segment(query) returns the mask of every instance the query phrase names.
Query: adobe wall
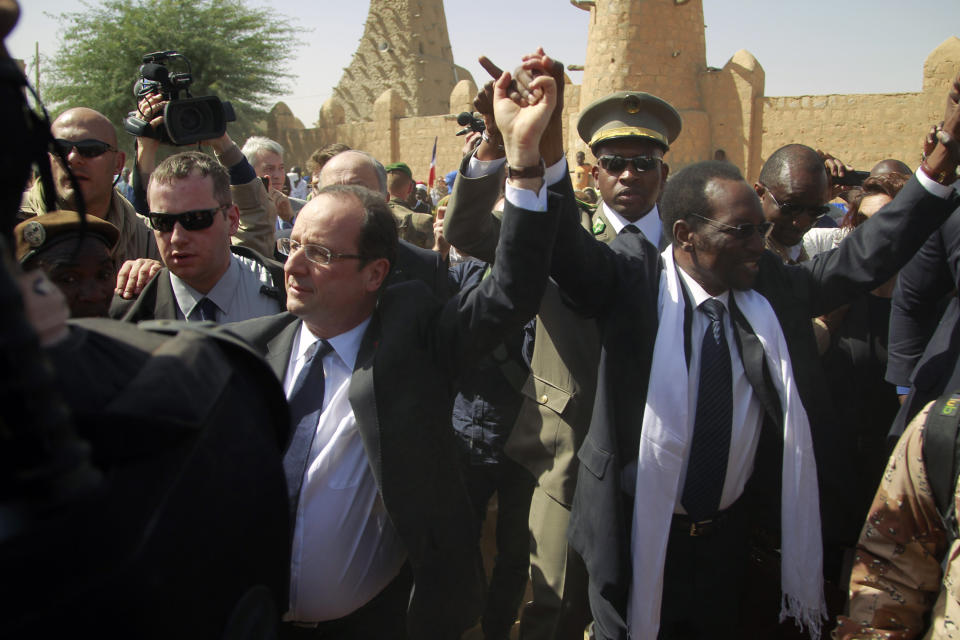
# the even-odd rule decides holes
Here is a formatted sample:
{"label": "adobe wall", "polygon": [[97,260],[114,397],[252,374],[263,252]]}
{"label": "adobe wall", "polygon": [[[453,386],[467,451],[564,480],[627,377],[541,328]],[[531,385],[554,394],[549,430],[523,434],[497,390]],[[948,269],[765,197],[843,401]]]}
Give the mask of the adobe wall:
{"label": "adobe wall", "polygon": [[960,39],[953,37],[943,43],[929,55],[924,65],[923,90],[917,93],[768,97],[763,100],[763,121],[762,154],[765,158],[782,145],[795,141],[827,151],[859,169],[868,170],[878,161],[890,157],[899,159],[914,167],[919,164],[921,141],[929,126],[942,120],[947,88],[960,67]]}

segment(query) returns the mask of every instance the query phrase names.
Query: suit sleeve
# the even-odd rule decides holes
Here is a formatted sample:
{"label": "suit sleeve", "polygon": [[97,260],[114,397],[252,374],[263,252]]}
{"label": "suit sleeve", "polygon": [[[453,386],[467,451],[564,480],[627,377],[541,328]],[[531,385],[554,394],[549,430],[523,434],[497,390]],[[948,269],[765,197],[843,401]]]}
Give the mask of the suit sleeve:
{"label": "suit sleeve", "polygon": [[849,234],[836,250],[818,255],[798,268],[805,282],[798,282],[797,294],[808,298],[811,317],[821,316],[847,302],[856,295],[867,292],[892,278],[910,259],[930,236],[960,203],[955,193],[948,199],[938,197],[928,192],[914,176],[904,187],[894,200]]}
{"label": "suit sleeve", "polygon": [[470,178],[466,176],[466,168],[469,160],[468,156],[463,159],[444,218],[444,237],[459,251],[485,262],[490,262],[494,260],[500,234],[501,221],[492,211],[498,198],[500,185],[503,179],[503,170],[478,178]]}
{"label": "suit sleeve", "polygon": [[956,286],[949,268],[944,238],[946,230],[960,230],[960,212],[955,212],[943,228],[932,235],[920,250],[901,271],[893,295],[889,331],[887,381],[900,386],[910,386],[912,374],[938,324],[940,301]]}
{"label": "suit sleeve", "polygon": [[892,640],[910,640],[920,637],[925,631],[925,619],[942,587],[940,562],[947,550],[947,537],[930,490],[922,455],[923,427],[930,405],[909,425],[890,459],[857,545],[850,585],[849,616],[840,616],[833,637],[837,640],[885,639]]}

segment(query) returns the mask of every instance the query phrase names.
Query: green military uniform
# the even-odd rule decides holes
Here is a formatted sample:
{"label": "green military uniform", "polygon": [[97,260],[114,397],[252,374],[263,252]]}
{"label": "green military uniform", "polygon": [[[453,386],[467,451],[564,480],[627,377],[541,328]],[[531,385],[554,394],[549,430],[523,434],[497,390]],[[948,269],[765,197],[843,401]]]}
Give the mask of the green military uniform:
{"label": "green military uniform", "polygon": [[409,209],[404,201],[398,198],[392,198],[388,204],[397,222],[399,238],[425,249],[432,249],[434,245],[433,223],[434,219],[431,215],[415,212]]}
{"label": "green military uniform", "polygon": [[[590,616],[586,590],[587,576],[581,559],[568,553],[566,535],[578,468],[576,455],[589,426],[597,380],[600,351],[599,335],[595,322],[577,315],[564,301],[560,290],[550,281],[540,305],[530,374],[523,388],[523,406],[504,450],[538,478],[530,509],[532,601],[524,612],[521,623],[524,639],[568,638],[580,640]],[[627,137],[650,138],[667,148],[680,132],[680,118],[676,111],[658,98],[635,92],[621,92],[595,102],[582,113],[578,129],[585,142],[594,145],[605,140]],[[478,178],[465,177],[470,157],[463,160],[444,219],[444,237],[459,250],[484,261],[492,261],[499,236],[499,219],[490,213],[503,179],[503,171]],[[591,214],[581,209],[581,224],[600,242],[609,243],[617,236],[601,205]]]}

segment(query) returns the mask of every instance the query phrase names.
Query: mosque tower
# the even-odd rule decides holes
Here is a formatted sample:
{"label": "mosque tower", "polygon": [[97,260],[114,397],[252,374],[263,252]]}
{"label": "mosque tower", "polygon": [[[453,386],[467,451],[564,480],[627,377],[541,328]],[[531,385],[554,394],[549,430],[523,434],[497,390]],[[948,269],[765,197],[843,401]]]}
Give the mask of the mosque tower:
{"label": "mosque tower", "polygon": [[469,77],[467,72],[454,64],[442,0],[371,0],[363,35],[350,63],[333,92],[333,98],[343,109],[343,115],[347,123],[373,120],[373,103],[389,88],[405,103],[405,116],[420,116],[447,113],[450,93],[457,81]]}

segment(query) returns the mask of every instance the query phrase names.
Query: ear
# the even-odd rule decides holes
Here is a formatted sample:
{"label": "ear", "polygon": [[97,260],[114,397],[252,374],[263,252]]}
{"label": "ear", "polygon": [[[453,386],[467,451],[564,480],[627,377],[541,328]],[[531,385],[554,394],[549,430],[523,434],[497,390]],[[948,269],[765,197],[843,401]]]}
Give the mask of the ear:
{"label": "ear", "polygon": [[662,160],[661,165],[661,181],[660,186],[661,196],[664,189],[669,175],[670,169],[669,164]]}
{"label": "ear", "polygon": [[694,230],[686,220],[678,220],[674,222],[672,230],[674,245],[682,251],[692,252],[694,247],[693,240],[693,236]]}
{"label": "ear", "polygon": [[390,261],[386,258],[378,258],[364,265],[363,269],[366,275],[364,280],[365,288],[368,292],[375,292],[380,289],[390,270]]}
{"label": "ear", "polygon": [[230,208],[228,208],[226,212],[230,234],[231,236],[235,235],[238,230],[240,217],[238,205],[232,204]]}
{"label": "ear", "polygon": [[125,152],[119,150],[116,157],[115,174],[121,174],[125,164],[126,156]]}
{"label": "ear", "polygon": [[766,191],[766,189],[761,183],[757,182],[754,185],[754,189],[758,197],[762,199],[762,198]]}
{"label": "ear", "polygon": [[591,175],[595,184],[598,180],[599,172],[599,168],[598,164],[594,164],[591,170]]}

